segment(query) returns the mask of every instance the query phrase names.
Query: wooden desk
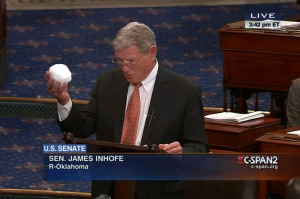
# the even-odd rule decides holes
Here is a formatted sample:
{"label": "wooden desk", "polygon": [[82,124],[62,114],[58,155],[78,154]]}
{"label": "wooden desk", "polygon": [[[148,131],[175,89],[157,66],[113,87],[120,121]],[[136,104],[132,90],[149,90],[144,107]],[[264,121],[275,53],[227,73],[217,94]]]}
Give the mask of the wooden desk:
{"label": "wooden desk", "polygon": [[226,95],[226,90],[229,89],[232,95],[231,106],[231,111],[238,112],[247,112],[247,107],[245,101],[248,98],[254,93],[262,91],[267,91],[271,92],[272,97],[275,101],[275,105],[271,99],[270,109],[271,117],[276,117],[283,118],[284,110],[284,102],[292,80],[298,78],[300,73],[300,32],[282,33],[267,32],[262,30],[244,29],[244,20],[226,25],[219,30],[220,36],[220,46],[223,52],[223,75],[224,97],[224,112],[227,108]]}
{"label": "wooden desk", "polygon": [[260,142],[261,144],[261,152],[270,153],[295,153],[300,154],[300,142],[293,142],[289,141],[279,140],[269,139],[276,134],[279,134],[284,135],[289,132],[297,130],[300,130],[300,127],[292,127],[290,128],[281,130],[268,133],[256,139],[256,141]]}
{"label": "wooden desk", "polygon": [[205,119],[205,129],[207,136],[209,145],[211,149],[228,151],[249,152],[255,152],[259,151],[259,147],[258,142],[254,140],[268,132],[274,131],[279,129],[280,119],[276,118],[270,118],[266,117],[241,123],[231,123]]}
{"label": "wooden desk", "polygon": [[[214,121],[206,119],[205,122],[205,129],[208,140],[208,143],[210,148],[210,152],[220,153],[245,152],[259,152],[259,144],[254,140],[268,132],[273,131],[279,129],[280,119],[274,118],[270,118],[266,117],[264,118],[258,119],[238,124],[234,123],[222,122]],[[243,197],[238,194],[242,194],[244,187],[249,186],[249,182],[243,181],[232,181],[222,184],[223,182],[219,182],[211,182],[215,188],[217,190],[224,186],[227,187],[223,189],[231,190],[230,194],[233,199],[232,192],[236,193],[236,198]],[[256,195],[256,193],[248,193],[251,194]],[[224,197],[229,194],[225,193]]]}
{"label": "wooden desk", "polygon": [[[261,152],[264,153],[295,153],[300,154],[300,142],[293,142],[281,140],[277,140],[271,139],[270,138],[276,134],[284,135],[288,132],[298,130],[300,130],[300,127],[291,127],[293,128],[283,129],[281,130],[268,133],[256,139],[261,145]],[[260,181],[259,184],[260,195],[259,198],[266,198],[268,192],[272,194],[284,195],[284,188],[287,182],[288,181],[270,181],[266,182],[264,181]]]}

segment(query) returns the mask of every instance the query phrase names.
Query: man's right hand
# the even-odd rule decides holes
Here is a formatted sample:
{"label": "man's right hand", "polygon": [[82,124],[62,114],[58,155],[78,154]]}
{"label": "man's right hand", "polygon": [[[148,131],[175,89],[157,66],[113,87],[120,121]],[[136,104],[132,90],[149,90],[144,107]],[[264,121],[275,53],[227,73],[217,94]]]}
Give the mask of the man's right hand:
{"label": "man's right hand", "polygon": [[68,103],[70,99],[70,95],[68,93],[68,84],[65,84],[61,86],[61,84],[60,82],[56,82],[54,85],[54,79],[50,77],[50,74],[48,70],[45,74],[45,78],[44,78],[47,84],[47,88],[50,93],[57,99],[58,103],[64,106],[64,105]]}

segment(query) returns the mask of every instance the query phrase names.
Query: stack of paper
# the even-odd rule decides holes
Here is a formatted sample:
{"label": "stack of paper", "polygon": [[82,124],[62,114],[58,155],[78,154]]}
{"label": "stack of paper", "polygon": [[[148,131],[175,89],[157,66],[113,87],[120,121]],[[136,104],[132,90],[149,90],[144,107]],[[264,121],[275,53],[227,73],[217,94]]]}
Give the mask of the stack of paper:
{"label": "stack of paper", "polygon": [[290,21],[281,21],[280,24],[281,24],[281,28],[284,29],[298,29],[299,31],[300,26],[300,22]]}
{"label": "stack of paper", "polygon": [[295,130],[297,131],[292,131],[287,133],[287,134],[284,135],[284,140],[286,141],[299,142],[300,140],[300,130]]}
{"label": "stack of paper", "polygon": [[237,113],[229,112],[225,112],[213,114],[207,115],[205,117],[206,119],[219,120],[231,122],[239,123],[255,119],[259,118],[264,117],[264,115],[261,111],[258,111],[254,112],[246,114]]}
{"label": "stack of paper", "polygon": [[300,136],[300,130],[296,130],[298,131],[293,131],[286,133],[290,135],[295,135]]}

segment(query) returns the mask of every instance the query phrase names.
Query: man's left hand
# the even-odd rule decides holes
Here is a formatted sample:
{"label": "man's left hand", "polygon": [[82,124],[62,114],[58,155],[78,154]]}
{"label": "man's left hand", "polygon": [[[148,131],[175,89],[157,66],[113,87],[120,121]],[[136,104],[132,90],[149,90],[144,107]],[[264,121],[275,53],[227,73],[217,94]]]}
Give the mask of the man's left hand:
{"label": "man's left hand", "polygon": [[159,144],[159,148],[163,150],[168,153],[182,153],[182,148],[179,142],[173,142],[169,144]]}

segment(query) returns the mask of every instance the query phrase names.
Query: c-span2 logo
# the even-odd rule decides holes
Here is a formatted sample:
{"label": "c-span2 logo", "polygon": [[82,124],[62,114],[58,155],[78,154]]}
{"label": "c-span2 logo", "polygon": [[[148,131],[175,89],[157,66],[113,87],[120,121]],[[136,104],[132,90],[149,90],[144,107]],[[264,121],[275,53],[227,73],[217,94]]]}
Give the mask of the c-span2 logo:
{"label": "c-span2 logo", "polygon": [[276,156],[263,156],[254,155],[250,156],[238,156],[238,164],[243,165],[249,165],[251,169],[278,169],[278,157]]}

